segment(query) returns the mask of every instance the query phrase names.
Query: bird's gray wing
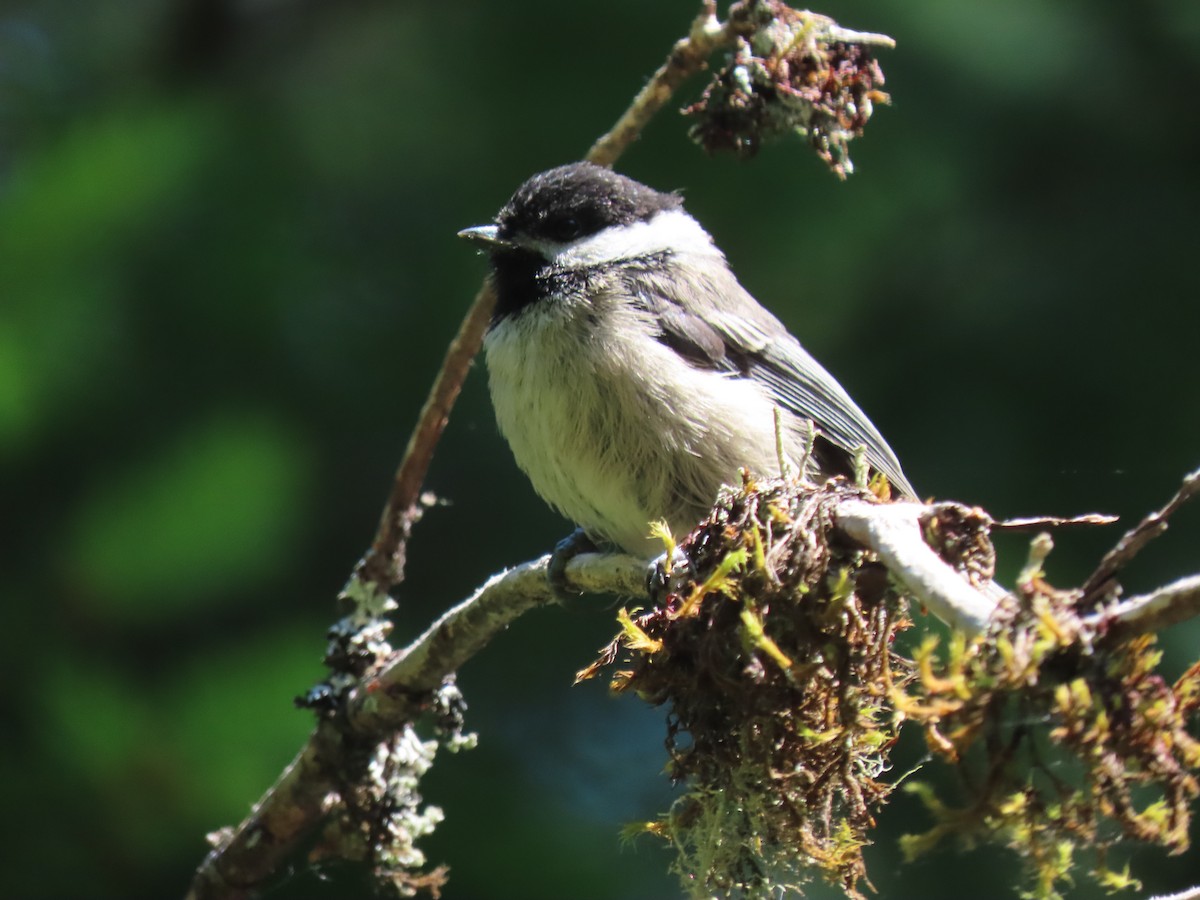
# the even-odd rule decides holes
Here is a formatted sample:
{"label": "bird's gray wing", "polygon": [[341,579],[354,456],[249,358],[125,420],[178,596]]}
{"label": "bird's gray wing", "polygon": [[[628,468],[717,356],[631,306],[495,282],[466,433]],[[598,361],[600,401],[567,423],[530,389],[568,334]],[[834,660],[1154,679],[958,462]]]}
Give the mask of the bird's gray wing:
{"label": "bird's gray wing", "polygon": [[820,435],[842,453],[840,469],[849,470],[851,457],[861,446],[872,469],[882,472],[900,493],[916,496],[891,448],[868,418],[836,380],[799,343],[778,320],[751,297],[729,272],[727,282],[723,276],[705,283],[706,290],[689,297],[686,305],[672,292],[670,279],[643,278],[629,288],[637,303],[654,315],[661,331],[659,339],[692,364],[759,381],[782,408],[802,418],[811,419]]}

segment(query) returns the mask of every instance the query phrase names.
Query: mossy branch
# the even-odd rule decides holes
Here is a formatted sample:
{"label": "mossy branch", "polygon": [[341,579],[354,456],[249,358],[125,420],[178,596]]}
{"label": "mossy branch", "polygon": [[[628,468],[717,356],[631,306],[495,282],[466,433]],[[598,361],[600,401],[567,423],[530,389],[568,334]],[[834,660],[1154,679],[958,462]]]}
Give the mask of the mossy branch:
{"label": "mossy branch", "polygon": [[[1200,795],[1200,743],[1190,732],[1200,701],[1200,661],[1172,686],[1163,680],[1152,630],[1200,612],[1200,574],[1124,602],[1095,605],[1082,589],[1056,589],[1046,580],[1049,535],[1039,534],[1012,593],[992,582],[991,519],[983,511],[949,503],[889,503],[839,480],[821,486],[749,480],[723,496],[706,521],[679,543],[662,595],[647,609],[622,614],[622,630],[581,677],[593,677],[613,663],[612,688],[668,708],[669,772],[687,788],[684,796],[643,830],[671,841],[684,888],[695,897],[734,895],[761,898],[796,892],[818,874],[857,899],[875,819],[896,784],[880,777],[904,725],[923,731],[932,759],[956,773],[962,797],[945,800],[928,785],[908,779],[934,820],[930,829],[902,840],[906,855],[918,856],[944,840],[1001,843],[1021,856],[1038,900],[1059,900],[1059,885],[1073,878],[1077,855],[1093,854],[1092,876],[1110,890],[1136,885],[1133,875],[1107,867],[1106,856],[1119,840],[1151,843],[1177,854],[1187,847],[1192,802]],[[893,637],[910,626],[913,599],[956,628],[945,646],[931,632],[909,658],[896,652]],[[1118,593],[1111,553],[1104,558],[1110,595]],[[1178,496],[1151,519],[1159,535]],[[1090,517],[1045,521],[1060,525],[1104,520]]]}

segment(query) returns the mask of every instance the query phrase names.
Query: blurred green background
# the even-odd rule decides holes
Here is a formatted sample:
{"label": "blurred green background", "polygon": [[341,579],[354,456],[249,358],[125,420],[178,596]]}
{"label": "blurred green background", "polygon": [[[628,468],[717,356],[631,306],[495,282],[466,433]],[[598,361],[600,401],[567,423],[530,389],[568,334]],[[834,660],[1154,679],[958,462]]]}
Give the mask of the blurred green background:
{"label": "blurred green background", "polygon": [[[205,850],[204,832],[238,821],[306,737],[311,719],[290,702],[315,681],[335,595],[372,533],[391,475],[443,350],[485,269],[454,232],[487,220],[528,174],[577,157],[613,121],[694,15],[693,0],[423,4],[355,0],[9,0],[0,6],[0,476],[3,493],[3,833],[0,896],[180,897]],[[893,34],[899,46],[882,57],[893,99],[852,149],[859,174],[839,184],[798,141],[770,146],[753,162],[708,158],[687,144],[679,117],[662,115],[618,167],[660,189],[681,188],[747,285],[837,374],[886,434],[921,492],[978,503],[998,516],[1103,510],[1132,519],[1164,500],[1200,458],[1197,360],[1200,232],[1200,5],[1193,0],[1016,2],[924,0],[891,4],[825,3],[845,26]],[[526,617],[460,673],[480,749],[440,761],[426,792],[449,816],[427,851],[452,867],[446,898],[652,898],[678,896],[665,852],[648,841],[620,848],[618,826],[665,808],[661,713],[570,679],[614,630],[611,608],[587,613],[547,609]],[[405,639],[495,571],[545,552],[569,527],[539,504],[496,433],[481,372],[472,374],[427,483],[445,500],[415,531],[396,635]],[[1012,896],[1013,861],[1001,851],[950,853],[903,867],[894,837],[928,822],[910,799],[888,808],[868,862],[882,897]],[[1200,509],[1187,509],[1129,575],[1136,590],[1200,569]],[[1048,568],[1053,581],[1074,584],[1120,532],[1063,531]],[[356,871],[299,872],[272,893],[287,898],[369,896]],[[1200,882],[1200,863],[1130,848],[1148,891]],[[1199,630],[1186,625],[1165,637],[1171,674],[1194,657]],[[1003,540],[1005,573],[1019,565],[1026,537]],[[920,756],[918,740],[903,748],[898,771]],[[1082,876],[1074,897],[1098,894]]]}

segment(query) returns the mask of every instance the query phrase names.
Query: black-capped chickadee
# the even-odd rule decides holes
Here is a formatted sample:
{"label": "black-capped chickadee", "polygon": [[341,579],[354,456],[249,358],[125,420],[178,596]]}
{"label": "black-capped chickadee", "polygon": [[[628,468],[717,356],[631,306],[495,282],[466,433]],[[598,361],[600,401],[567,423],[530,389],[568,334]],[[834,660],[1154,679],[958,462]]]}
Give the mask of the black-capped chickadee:
{"label": "black-capped chickadee", "polygon": [[459,235],[480,243],[491,256],[498,305],[484,343],[492,399],[500,429],[539,495],[593,539],[645,557],[661,552],[661,541],[650,537],[650,522],[664,519],[677,537],[693,529],[712,505],[722,484],[738,483],[740,466],[762,476],[779,474],[778,430],[785,454],[794,462],[806,459],[810,476],[850,474],[861,447],[870,468],[886,475],[895,491],[911,497],[914,493],[889,445],[837,381],[739,283],[707,232],[683,209],[682,199],[590,163],[574,163],[537,174],[522,185],[490,224],[466,229]]}

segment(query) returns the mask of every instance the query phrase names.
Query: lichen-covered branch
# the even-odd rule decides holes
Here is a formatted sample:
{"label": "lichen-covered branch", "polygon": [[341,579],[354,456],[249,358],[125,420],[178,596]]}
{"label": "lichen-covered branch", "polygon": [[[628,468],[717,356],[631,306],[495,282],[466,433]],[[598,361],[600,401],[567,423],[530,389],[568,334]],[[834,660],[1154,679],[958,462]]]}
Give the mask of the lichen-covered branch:
{"label": "lichen-covered branch", "polygon": [[1090,617],[1088,621],[1093,624],[1106,626],[1113,632],[1125,635],[1156,632],[1200,615],[1200,574],[1184,577],[1148,593],[1127,598],[1108,607]]}
{"label": "lichen-covered branch", "polygon": [[1154,895],[1147,900],[1200,900],[1200,886],[1196,886],[1182,891],[1173,893],[1169,895]]}
{"label": "lichen-covered branch", "polygon": [[[549,555],[493,576],[470,597],[448,610],[410,645],[399,652],[350,695],[347,711],[349,725],[362,734],[380,733],[406,720],[413,712],[412,697],[436,688],[448,674],[456,671],[516,619],[533,608],[556,601],[547,577]],[[569,561],[565,574],[571,587],[583,593],[613,593],[625,596],[639,596],[646,591],[646,562],[623,554],[582,554]]]}
{"label": "lichen-covered branch", "polygon": [[[298,755],[237,828],[223,830],[210,836],[213,848],[196,872],[187,900],[239,900],[253,895],[267,884],[298,844],[338,803],[337,782],[354,780],[344,773],[348,763],[348,734],[357,745],[368,746],[405,725],[424,710],[430,692],[514,620],[531,609],[554,601],[546,576],[548,556],[492,577],[473,595],[447,612],[416,640],[377,669],[366,674],[349,693],[344,719],[323,718]],[[566,574],[569,584],[581,592],[595,593],[609,591],[633,595],[645,590],[645,562],[621,555],[582,554],[569,563]]]}
{"label": "lichen-covered branch", "polygon": [[[336,719],[324,719],[297,758],[238,828],[215,836],[217,846],[197,872],[190,899],[244,898],[269,879],[303,836],[337,803],[339,784],[333,774],[346,765],[347,740],[365,745],[404,726],[422,711],[441,682],[524,613],[555,599],[546,579],[547,556],[492,577],[471,596],[447,612],[407,647],[386,657],[350,686]],[[833,485],[826,489],[808,488],[804,522],[775,533],[777,539],[793,536],[780,545],[753,544],[707,569],[688,567],[686,576],[700,579],[698,587],[685,590],[687,608],[698,610],[706,597],[746,582],[746,566],[758,558],[769,583],[771,572],[822,565],[812,572],[828,571],[827,541],[841,539],[866,549],[923,605],[961,631],[975,633],[987,625],[1003,592],[988,580],[971,582],[969,560],[942,558],[946,546],[966,546],[971,539],[942,534],[938,553],[926,543],[931,519],[956,520],[946,514],[947,504],[883,503],[864,491]],[[1191,576],[1154,592],[1108,606],[1081,618],[1079,626],[1043,625],[1064,641],[1077,633],[1106,634],[1110,640],[1182,620],[1200,611],[1200,576]],[[628,556],[585,554],[573,559],[566,570],[569,583],[584,593],[610,593],[641,598],[646,596],[646,562]],[[738,622],[750,647],[756,647],[774,668],[783,667],[786,684],[804,684],[811,700],[812,676],[794,645],[783,643],[763,615],[778,604],[746,607]],[[869,565],[842,587],[829,587],[835,600],[844,589],[867,598],[884,587],[870,587]],[[1052,595],[1038,576],[1029,575],[1023,589]],[[789,520],[775,512],[759,516],[769,529]],[[808,851],[815,854],[837,832],[827,828]],[[675,574],[657,582],[678,593],[679,562]],[[730,523],[717,514],[713,528],[725,534]],[[868,603],[857,615],[864,629],[870,619]],[[703,540],[693,545],[713,556],[713,545]],[[1049,623],[1049,613],[1038,613],[1035,621]],[[850,884],[858,868],[843,870]],[[662,640],[647,634],[646,647]],[[886,650],[889,642],[880,638],[874,644]],[[870,819],[867,806],[855,814]],[[824,538],[816,539],[822,527],[830,529]],[[907,715],[919,719],[915,706]],[[828,635],[822,646],[829,652]]]}
{"label": "lichen-covered branch", "polygon": [[269,880],[294,850],[296,843],[324,813],[333,784],[321,759],[321,748],[326,745],[328,725],[322,724],[314,732],[296,757],[252,809],[250,815],[235,828],[222,829],[207,836],[212,849],[195,873],[185,900],[238,900],[255,895]]}
{"label": "lichen-covered branch", "polygon": [[[215,848],[198,871],[189,898],[203,900],[249,896],[268,879],[299,840],[327,813],[335,782],[330,773],[338,768],[343,734],[350,732],[366,742],[395,730],[420,713],[425,696],[520,616],[555,599],[546,578],[547,556],[490,578],[477,592],[447,612],[411,644],[362,677],[348,692],[343,720],[323,720],[297,758],[238,828],[218,835]],[[934,610],[944,610],[953,624],[982,622],[985,598],[930,551],[921,554],[910,543],[921,540],[917,519],[921,506],[905,511],[903,526],[888,505],[854,499],[846,502],[845,522],[854,522],[852,537],[867,546],[905,561],[896,574],[924,585],[922,599]],[[582,592],[644,597],[646,590],[646,562],[628,556],[584,554],[571,561],[566,571],[569,583]],[[921,574],[921,565],[931,566],[932,573]]]}

